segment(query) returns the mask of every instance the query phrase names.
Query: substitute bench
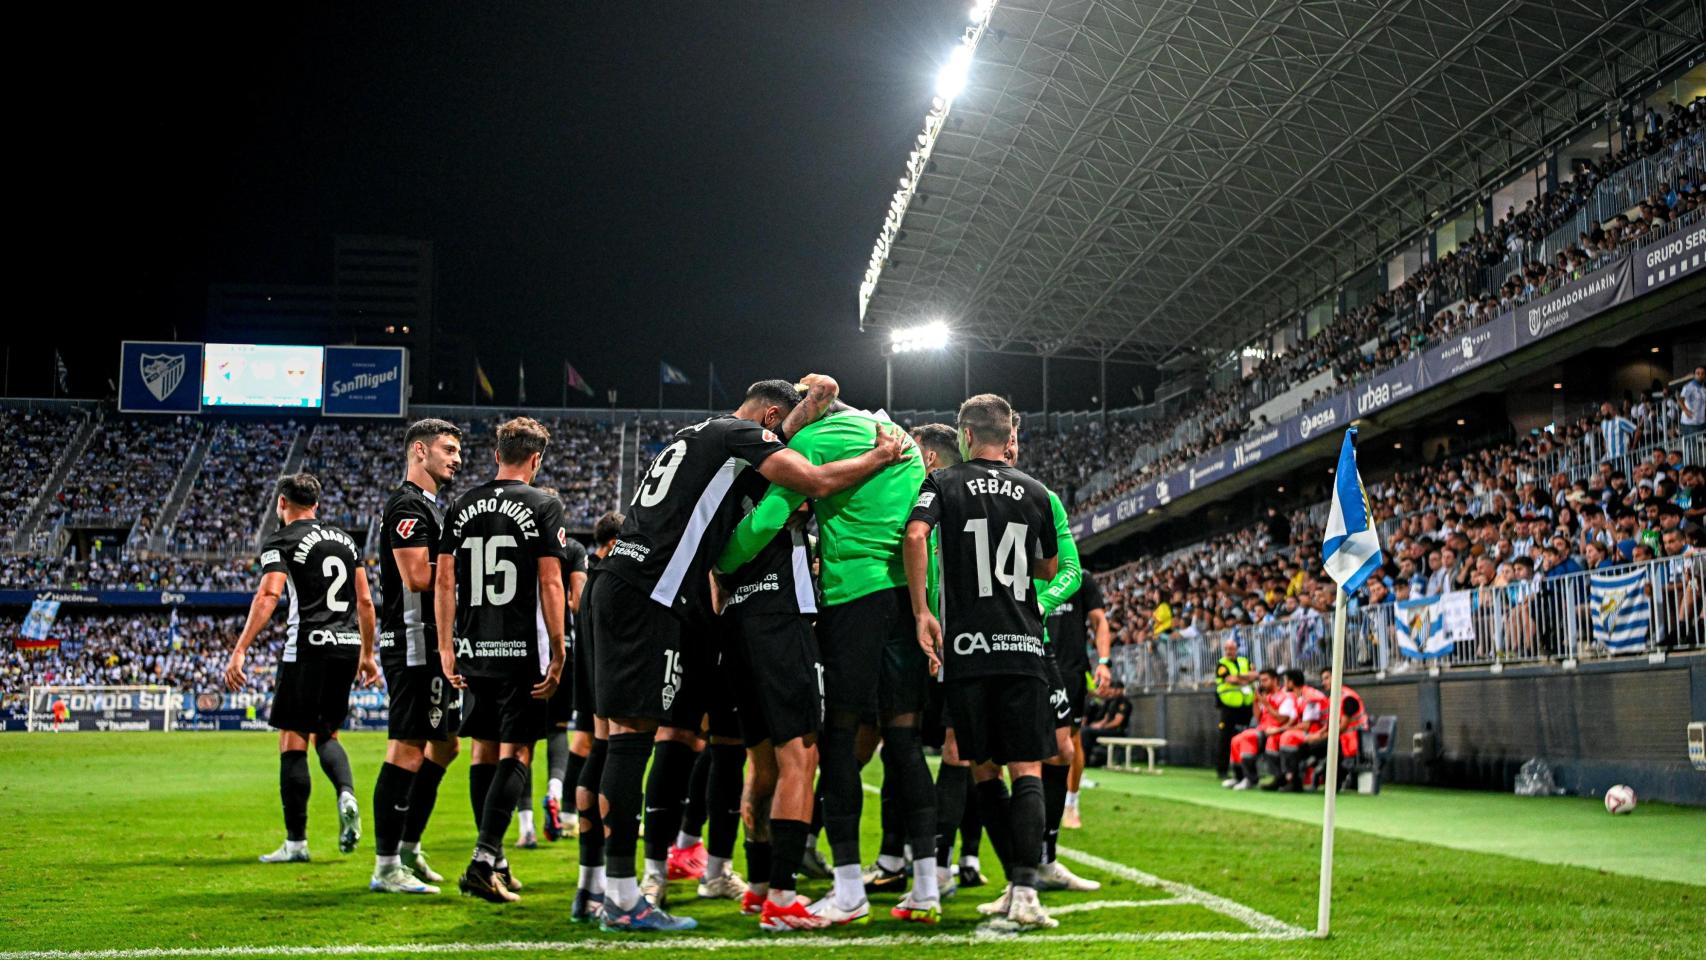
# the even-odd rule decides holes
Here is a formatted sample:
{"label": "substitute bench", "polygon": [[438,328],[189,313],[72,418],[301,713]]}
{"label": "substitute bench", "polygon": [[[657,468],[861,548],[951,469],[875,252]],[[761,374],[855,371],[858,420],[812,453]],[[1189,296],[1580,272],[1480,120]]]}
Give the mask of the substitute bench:
{"label": "substitute bench", "polygon": [[[1161,738],[1101,737],[1097,742],[1108,747],[1107,768],[1136,772],[1163,773],[1156,765],[1156,749],[1166,747],[1168,740]],[[1133,746],[1145,749],[1147,756],[1147,769],[1141,772],[1131,764],[1131,753]],[[1115,748],[1123,748],[1123,756],[1120,761],[1116,762]]]}

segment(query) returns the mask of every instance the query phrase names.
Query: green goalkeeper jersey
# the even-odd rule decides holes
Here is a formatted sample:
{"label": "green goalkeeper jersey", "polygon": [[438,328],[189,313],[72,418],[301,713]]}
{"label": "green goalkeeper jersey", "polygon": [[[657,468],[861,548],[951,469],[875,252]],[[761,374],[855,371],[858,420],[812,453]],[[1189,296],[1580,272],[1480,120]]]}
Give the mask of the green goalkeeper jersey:
{"label": "green goalkeeper jersey", "polygon": [[1078,552],[1070,532],[1070,527],[1065,509],[1056,494],[1051,489],[1049,499],[1055,527],[1059,565],[1055,576],[1049,581],[1033,580],[1045,623],[1057,607],[1071,598],[1079,588],[1082,574]]}
{"label": "green goalkeeper jersey", "polygon": [[[821,582],[825,605],[843,604],[880,590],[904,586],[906,582],[901,546],[906,522],[924,480],[925,467],[910,438],[902,432],[908,452],[906,458],[846,490],[813,502],[820,533]],[[787,445],[817,465],[858,456],[871,448],[877,426],[901,429],[886,419],[864,411],[848,409],[834,412],[795,433]],[[715,566],[723,573],[737,569],[754,556],[781,530],[790,514],[806,499],[804,495],[773,484],[748,516],[739,524]]]}

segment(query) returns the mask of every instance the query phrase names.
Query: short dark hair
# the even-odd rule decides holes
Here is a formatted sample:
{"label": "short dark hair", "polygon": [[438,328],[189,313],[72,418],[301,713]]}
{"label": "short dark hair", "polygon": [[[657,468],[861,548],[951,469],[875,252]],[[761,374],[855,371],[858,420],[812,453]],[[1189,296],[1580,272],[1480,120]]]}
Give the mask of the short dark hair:
{"label": "short dark hair", "polygon": [[281,477],[277,486],[277,494],[293,505],[300,507],[313,507],[317,505],[321,494],[321,483],[312,473],[300,472],[295,474]]}
{"label": "short dark hair", "polygon": [[436,418],[424,418],[409,425],[405,432],[404,447],[406,452],[418,441],[426,441],[429,445],[439,437],[448,435],[460,442],[462,438],[462,430],[449,421]]}
{"label": "short dark hair", "polygon": [[593,533],[595,544],[602,544],[617,539],[625,522],[625,516],[617,511],[609,511],[599,517],[595,523]]}
{"label": "short dark hair", "polygon": [[1304,686],[1306,683],[1306,678],[1302,670],[1294,667],[1285,671],[1285,676],[1286,680],[1298,686]]}
{"label": "short dark hair", "polygon": [[1014,425],[1013,410],[1007,400],[995,394],[979,394],[968,399],[958,408],[958,428],[969,430],[976,441],[986,444],[1005,444],[1010,437]]}
{"label": "short dark hair", "polygon": [[758,401],[767,406],[776,406],[789,413],[800,402],[801,396],[792,382],[779,379],[769,379],[755,382],[748,387],[742,402]]}
{"label": "short dark hair", "polygon": [[549,430],[539,421],[525,417],[517,417],[501,424],[497,430],[497,451],[500,462],[511,466],[523,464],[533,455],[542,453],[548,446],[550,438]]}
{"label": "short dark hair", "polygon": [[951,426],[939,423],[931,423],[919,426],[913,430],[913,437],[920,446],[935,452],[943,466],[951,466],[962,462],[956,432]]}

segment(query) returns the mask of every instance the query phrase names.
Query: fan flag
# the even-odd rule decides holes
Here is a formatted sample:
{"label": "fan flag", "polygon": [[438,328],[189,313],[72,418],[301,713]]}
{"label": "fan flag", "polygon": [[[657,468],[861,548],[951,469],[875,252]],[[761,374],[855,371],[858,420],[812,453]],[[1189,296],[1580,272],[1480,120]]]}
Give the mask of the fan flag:
{"label": "fan flag", "polygon": [[1357,430],[1353,427],[1346,430],[1335,476],[1334,489],[1323,547],[1324,568],[1346,593],[1354,592],[1383,561],[1378,535],[1371,525],[1368,500],[1357,469],[1354,440]]}
{"label": "fan flag", "polygon": [[1611,573],[1595,572],[1591,575],[1590,601],[1593,639],[1613,651],[1629,650],[1646,644],[1651,623],[1651,604],[1648,597],[1649,571],[1646,566]]}
{"label": "fan flag", "polygon": [[665,362],[660,361],[660,380],[663,385],[682,385],[689,384],[690,380],[680,369]]}
{"label": "fan flag", "polygon": [[1402,601],[1395,605],[1396,642],[1401,653],[1413,659],[1434,659],[1452,653],[1455,643],[1446,633],[1443,626],[1443,606],[1438,595]]}
{"label": "fan flag", "polygon": [[491,382],[484,371],[480,361],[476,357],[475,377],[477,386],[486,399],[491,400],[495,394]]}

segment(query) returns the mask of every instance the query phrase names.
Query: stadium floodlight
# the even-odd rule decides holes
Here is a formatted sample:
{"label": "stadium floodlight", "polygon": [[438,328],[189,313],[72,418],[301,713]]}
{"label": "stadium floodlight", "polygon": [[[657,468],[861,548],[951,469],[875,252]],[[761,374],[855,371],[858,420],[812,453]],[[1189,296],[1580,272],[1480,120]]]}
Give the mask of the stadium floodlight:
{"label": "stadium floodlight", "polygon": [[891,201],[859,287],[859,323],[862,331],[871,298],[888,263],[902,223],[912,199],[917,192],[922,175],[930,166],[930,159],[937,137],[944,128],[953,101],[964,91],[977,47],[987,29],[998,0],[976,0],[969,13],[970,23],[937,77],[936,90],[922,130],[916,140],[916,148],[909,152],[905,175]]}
{"label": "stadium floodlight", "polygon": [[951,53],[947,62],[939,73],[936,86],[936,95],[946,101],[953,101],[963,91],[969,76],[971,61],[971,50],[968,45],[959,44]]}
{"label": "stadium floodlight", "polygon": [[952,336],[947,323],[938,320],[915,327],[898,329],[893,330],[890,335],[890,352],[896,354],[945,349]]}

